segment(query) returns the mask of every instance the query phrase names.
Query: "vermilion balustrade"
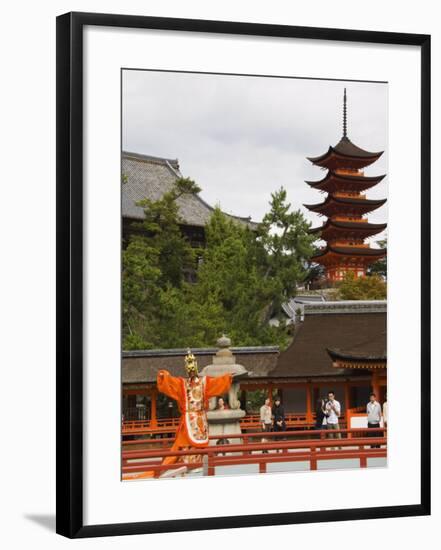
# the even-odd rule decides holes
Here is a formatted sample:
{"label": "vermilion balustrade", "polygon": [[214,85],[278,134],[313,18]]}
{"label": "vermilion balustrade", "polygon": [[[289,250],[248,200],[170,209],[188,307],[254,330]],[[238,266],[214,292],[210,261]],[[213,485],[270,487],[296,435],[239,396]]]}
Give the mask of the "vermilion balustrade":
{"label": "vermilion balustrade", "polygon": [[[212,445],[206,448],[181,451],[172,451],[167,447],[163,449],[125,450],[122,453],[123,474],[127,477],[138,472],[152,471],[156,477],[165,471],[183,467],[183,462],[171,465],[162,465],[162,458],[169,456],[183,457],[189,455],[201,455],[206,475],[214,475],[216,466],[229,466],[247,464],[258,464],[260,473],[266,472],[267,464],[277,462],[286,462],[309,461],[311,470],[317,469],[317,462],[323,460],[348,459],[358,459],[361,467],[366,467],[368,458],[387,457],[387,431],[383,428],[361,429],[321,430],[306,432],[309,438],[305,440],[305,431],[272,432],[222,435],[227,440],[242,439],[242,444]],[[329,435],[338,433],[342,437],[338,439],[326,439]],[[185,465],[189,468],[201,467],[201,463]],[[276,438],[280,440],[269,442],[268,440]],[[162,443],[171,443],[170,438]],[[354,437],[362,433],[363,437]],[[219,439],[213,436],[209,439]],[[371,437],[365,436],[372,433]]]}
{"label": "vermilion balustrade", "polygon": [[[181,418],[163,418],[165,419],[129,421],[124,421],[122,425],[122,435],[140,435],[152,433],[171,433],[175,431]],[[286,416],[286,425],[289,427],[304,425],[308,427],[313,425],[313,422],[306,423],[306,413],[288,413]],[[249,429],[253,427],[259,428],[261,424],[259,415],[247,415],[240,422],[242,429]]]}

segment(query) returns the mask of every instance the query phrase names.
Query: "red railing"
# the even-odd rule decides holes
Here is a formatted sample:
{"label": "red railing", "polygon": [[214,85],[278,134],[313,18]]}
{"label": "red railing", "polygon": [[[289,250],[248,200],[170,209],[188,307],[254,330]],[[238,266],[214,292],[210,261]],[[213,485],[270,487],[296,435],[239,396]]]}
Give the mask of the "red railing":
{"label": "red railing", "polygon": [[[349,429],[329,430],[325,429],[321,430],[309,429],[311,425],[307,425],[304,429],[295,430],[283,432],[264,432],[260,431],[252,432],[243,432],[240,434],[231,434],[211,435],[208,439],[214,441],[222,439],[231,440],[241,440],[245,444],[251,443],[254,440],[271,439],[275,438],[284,440],[292,438],[296,439],[300,437],[308,439],[315,438],[326,438],[327,435],[337,432],[346,437],[360,436],[360,433],[366,431],[378,431],[378,429],[369,429],[358,428],[350,430]],[[160,438],[151,438],[143,439],[123,440],[123,448],[138,446],[153,448],[166,447],[174,442],[174,437],[162,437]],[[379,428],[382,433],[384,428]]]}
{"label": "red railing", "polygon": [[[203,466],[206,475],[214,475],[216,466],[228,466],[248,464],[259,464],[259,473],[266,473],[267,464],[278,462],[292,462],[305,461],[309,462],[311,471],[317,469],[317,462],[323,460],[347,459],[351,458],[359,460],[360,467],[367,467],[367,458],[382,457],[387,457],[386,440],[386,430],[382,428],[355,430],[346,429],[336,430],[318,430],[314,432],[315,438],[296,440],[300,435],[305,435],[305,431],[289,432],[278,432],[222,435],[227,439],[242,439],[244,444],[212,445],[202,449],[192,449],[184,451],[173,451],[165,449],[151,450],[126,450],[122,452],[122,471],[125,477],[141,472],[152,471],[157,478],[163,471],[185,467],[192,468]],[[180,462],[174,464],[162,465],[162,459],[169,456],[182,457],[189,455],[201,455],[203,463],[187,464]],[[289,441],[281,440],[270,442],[262,441],[279,437],[294,438]],[[360,433],[361,430],[365,436],[354,438],[355,432]],[[340,438],[328,439],[329,435],[339,435]],[[250,442],[251,439],[259,439],[255,442]],[[218,439],[218,435],[209,439]],[[371,438],[365,435],[371,433]]]}
{"label": "red railing", "polygon": [[[173,433],[179,424],[180,418],[166,418],[162,419],[133,421],[124,421],[122,425],[122,432],[123,436],[128,435],[143,435],[150,434]],[[285,418],[287,427],[303,426],[308,428],[313,426],[315,422],[306,422],[307,417],[306,413],[288,413]],[[261,426],[260,415],[246,415],[240,423],[242,429],[257,428]],[[314,420],[315,415],[312,416]]]}
{"label": "red railing", "polygon": [[122,433],[132,434],[136,433],[137,434],[155,432],[159,430],[172,431],[176,429],[179,423],[180,419],[179,417],[177,418],[173,418],[157,419],[156,421],[148,420],[124,421],[122,427]]}

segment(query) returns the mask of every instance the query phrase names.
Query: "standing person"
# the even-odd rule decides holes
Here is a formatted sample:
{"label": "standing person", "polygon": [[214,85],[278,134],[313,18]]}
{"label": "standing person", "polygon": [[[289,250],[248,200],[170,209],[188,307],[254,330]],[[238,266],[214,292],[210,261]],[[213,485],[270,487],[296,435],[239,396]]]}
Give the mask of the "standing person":
{"label": "standing person", "polygon": [[224,410],[228,409],[228,408],[223,398],[221,397],[219,397],[218,400],[216,410]]}
{"label": "standing person", "polygon": [[[224,411],[228,409],[227,405],[222,397],[219,397],[217,403],[216,410],[220,411]],[[230,441],[226,438],[223,437],[216,441],[216,445],[225,445],[230,443]],[[223,453],[225,457],[226,453]],[[221,454],[223,454],[222,453],[218,453]]]}
{"label": "standing person", "polygon": [[[367,405],[367,416],[368,428],[380,428],[381,412],[381,406],[376,399],[376,394],[371,392],[370,396],[370,400]],[[380,437],[380,432],[369,432],[367,437]],[[371,445],[371,448],[380,448],[380,445]]]}
{"label": "standing person", "polygon": [[[280,397],[276,397],[274,406],[272,411],[273,419],[273,430],[276,432],[282,432],[286,431],[286,422],[285,417],[284,408],[281,403]],[[276,437],[276,441],[282,439],[281,437]]]}
{"label": "standing person", "polygon": [[[326,417],[326,428],[329,430],[339,430],[339,419],[341,412],[341,407],[339,401],[336,400],[334,391],[328,391],[328,399],[325,405],[324,410]],[[330,433],[327,438],[334,438],[341,439],[341,434],[339,433]]]}
{"label": "standing person", "polygon": [[385,400],[383,404],[383,420],[384,428],[387,428],[388,418],[388,410],[387,397],[387,393],[385,396]]}
{"label": "standing person", "polygon": [[[266,397],[264,404],[260,409],[260,419],[262,427],[263,432],[271,432],[272,428],[272,411],[270,405],[270,399]],[[263,437],[261,441],[266,443],[267,439]],[[268,450],[264,450],[263,453],[268,453]]]}
{"label": "standing person", "polygon": [[319,430],[326,429],[326,416],[324,406],[325,408],[325,399],[321,398],[317,400],[316,405],[316,420],[314,428],[315,430]]}

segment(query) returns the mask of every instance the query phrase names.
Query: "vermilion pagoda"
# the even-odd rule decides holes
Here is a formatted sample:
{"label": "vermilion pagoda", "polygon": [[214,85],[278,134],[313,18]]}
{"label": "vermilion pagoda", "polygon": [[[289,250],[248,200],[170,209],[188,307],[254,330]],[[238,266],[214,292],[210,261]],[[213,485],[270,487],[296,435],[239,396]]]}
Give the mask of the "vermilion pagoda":
{"label": "vermilion pagoda", "polygon": [[364,216],[382,206],[387,200],[368,200],[364,192],[378,184],[386,175],[365,177],[363,169],[376,161],[384,153],[366,151],[353,144],[347,136],[347,127],[346,90],[345,88],[343,108],[343,136],[337,145],[331,146],[325,154],[307,159],[315,165],[328,170],[327,174],[321,181],[307,182],[311,187],[327,194],[326,199],[321,203],[305,206],[311,211],[328,218],[322,226],[311,229],[311,233],[315,234],[326,242],[326,246],[321,249],[311,260],[324,266],[326,279],[330,282],[341,281],[348,272],[352,272],[357,276],[364,276],[369,265],[385,256],[386,249],[371,248],[369,244],[365,243],[365,239],[379,233],[385,229],[387,224],[371,224]]}

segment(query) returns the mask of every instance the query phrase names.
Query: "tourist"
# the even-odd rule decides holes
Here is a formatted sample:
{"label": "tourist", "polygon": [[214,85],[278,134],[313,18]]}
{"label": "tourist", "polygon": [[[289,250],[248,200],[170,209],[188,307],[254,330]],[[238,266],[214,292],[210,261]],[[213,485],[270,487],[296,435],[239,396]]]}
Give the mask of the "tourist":
{"label": "tourist", "polygon": [[325,399],[321,398],[317,400],[316,405],[316,419],[314,429],[319,430],[326,429],[326,424],[325,403]]}
{"label": "tourist", "polygon": [[[260,409],[260,419],[262,427],[263,432],[271,432],[272,428],[272,411],[270,405],[270,399],[266,397],[264,404]],[[267,438],[262,438],[262,443],[267,442]],[[266,453],[269,451],[265,450],[262,452]]]}
{"label": "tourist", "polygon": [[[339,419],[341,412],[341,407],[339,401],[336,400],[334,391],[328,391],[328,398],[325,404],[324,409],[325,414],[326,418],[326,429],[331,430],[339,430]],[[341,433],[334,432],[327,434],[327,438],[341,438]]]}
{"label": "tourist", "polygon": [[[219,396],[217,403],[216,410],[221,411],[227,410],[228,408],[223,398]],[[216,445],[225,445],[230,444],[230,441],[226,438],[223,437],[216,441]],[[218,453],[221,455],[226,455],[226,453]]]}
{"label": "tourist", "polygon": [[[367,404],[367,416],[368,428],[380,428],[381,412],[381,406],[376,399],[376,394],[371,392],[370,396],[370,400]],[[380,437],[381,434],[378,432],[369,432],[367,437]],[[371,448],[380,448],[380,445],[371,445]]]}
{"label": "tourist", "polygon": [[388,414],[387,393],[385,396],[385,400],[383,404],[383,422],[384,428],[387,428]]}
{"label": "tourist", "polygon": [[216,409],[219,410],[226,410],[228,408],[226,404],[225,403],[224,399],[221,396],[218,400]]}
{"label": "tourist", "polygon": [[[285,418],[284,407],[282,406],[280,397],[276,397],[274,406],[272,411],[273,419],[273,430],[276,432],[282,432],[286,431],[286,422]],[[284,438],[278,437],[274,438],[279,441]]]}

